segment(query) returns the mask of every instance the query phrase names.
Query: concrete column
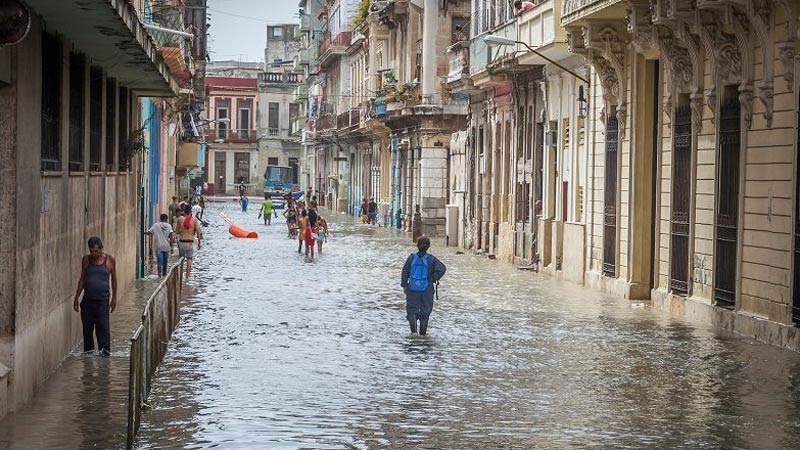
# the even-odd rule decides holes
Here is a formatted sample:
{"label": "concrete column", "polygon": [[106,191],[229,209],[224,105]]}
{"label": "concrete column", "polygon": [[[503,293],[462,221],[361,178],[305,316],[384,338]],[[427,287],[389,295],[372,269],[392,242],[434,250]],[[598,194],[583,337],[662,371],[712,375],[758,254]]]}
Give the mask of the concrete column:
{"label": "concrete column", "polygon": [[444,234],[444,230],[446,218],[447,160],[447,148],[443,146],[428,146],[422,148],[419,176],[420,196],[419,202],[423,221],[423,233],[435,236],[440,236]]}
{"label": "concrete column", "polygon": [[439,0],[425,0],[424,5],[422,39],[422,88],[423,100],[426,96],[437,93],[436,81],[437,69],[437,55],[436,38],[438,34],[439,4]]}

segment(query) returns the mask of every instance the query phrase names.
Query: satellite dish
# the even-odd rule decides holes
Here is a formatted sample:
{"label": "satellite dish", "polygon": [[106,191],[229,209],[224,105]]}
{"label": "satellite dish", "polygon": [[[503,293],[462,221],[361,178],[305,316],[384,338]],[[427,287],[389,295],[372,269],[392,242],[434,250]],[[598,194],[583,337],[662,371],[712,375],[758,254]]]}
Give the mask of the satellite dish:
{"label": "satellite dish", "polygon": [[0,3],[0,46],[17,44],[23,40],[29,32],[31,24],[31,16],[27,7],[17,0],[7,0]]}

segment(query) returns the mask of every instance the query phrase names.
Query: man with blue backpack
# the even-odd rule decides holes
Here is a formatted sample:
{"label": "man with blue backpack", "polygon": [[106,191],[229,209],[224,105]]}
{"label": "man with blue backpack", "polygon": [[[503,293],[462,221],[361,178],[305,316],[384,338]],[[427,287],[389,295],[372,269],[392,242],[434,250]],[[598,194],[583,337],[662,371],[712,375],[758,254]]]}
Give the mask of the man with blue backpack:
{"label": "man with blue backpack", "polygon": [[[407,317],[412,334],[426,335],[428,322],[432,310],[436,286],[447,270],[445,265],[435,257],[427,252],[430,246],[430,240],[427,236],[423,235],[417,239],[418,252],[409,255],[402,270],[401,283],[406,295],[406,303]],[[419,320],[419,327],[416,325]]]}

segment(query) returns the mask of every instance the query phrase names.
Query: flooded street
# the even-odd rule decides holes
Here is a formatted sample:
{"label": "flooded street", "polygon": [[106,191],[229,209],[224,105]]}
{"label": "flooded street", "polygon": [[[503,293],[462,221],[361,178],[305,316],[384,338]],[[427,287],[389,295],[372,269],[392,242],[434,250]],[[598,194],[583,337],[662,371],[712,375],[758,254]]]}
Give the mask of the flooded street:
{"label": "flooded street", "polygon": [[[478,256],[458,254],[435,240],[432,251],[448,266],[426,339],[409,337],[399,276],[404,259],[414,249],[409,234],[353,223],[350,217],[335,218],[334,234],[316,262],[307,264],[296,252],[297,241],[287,239],[282,217],[269,228],[258,224],[255,210],[242,215],[232,203],[210,205],[206,246],[199,252],[178,329],[156,380],[137,443],[139,449],[183,448],[268,449],[416,449],[649,448],[734,449],[800,448],[800,355],[740,338],[719,336],[630,301],[604,297],[594,292]],[[218,212],[262,234],[258,240],[231,240]]]}

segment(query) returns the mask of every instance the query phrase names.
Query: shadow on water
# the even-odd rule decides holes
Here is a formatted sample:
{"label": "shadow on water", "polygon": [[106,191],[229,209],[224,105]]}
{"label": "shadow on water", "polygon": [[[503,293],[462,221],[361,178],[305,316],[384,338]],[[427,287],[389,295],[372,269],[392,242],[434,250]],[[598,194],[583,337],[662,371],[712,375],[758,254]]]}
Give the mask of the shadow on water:
{"label": "shadow on water", "polygon": [[449,266],[426,338],[409,338],[399,277],[400,266],[413,248],[407,234],[354,223],[349,218],[332,215],[333,235],[313,264],[296,253],[296,241],[288,239],[281,219],[267,227],[258,223],[255,212],[244,214],[227,205],[210,206],[260,233],[259,240],[232,240],[219,219],[205,230],[209,240],[198,256],[182,321],[154,385],[151,410],[146,413],[137,448],[402,449],[579,449],[588,448],[641,449],[800,448],[800,355],[675,320],[657,311],[469,254],[460,255],[436,242],[432,251]]}

